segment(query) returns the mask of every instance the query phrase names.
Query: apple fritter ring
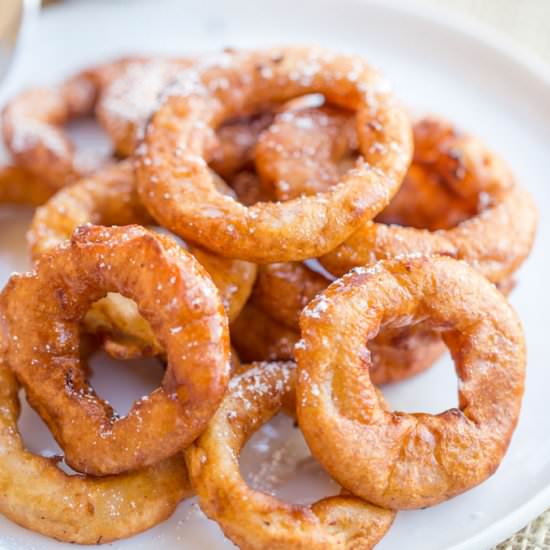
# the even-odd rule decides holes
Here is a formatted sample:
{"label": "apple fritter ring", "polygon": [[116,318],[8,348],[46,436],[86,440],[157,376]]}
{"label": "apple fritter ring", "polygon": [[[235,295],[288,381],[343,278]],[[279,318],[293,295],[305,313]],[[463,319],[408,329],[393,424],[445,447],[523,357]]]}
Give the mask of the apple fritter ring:
{"label": "apple fritter ring", "polygon": [[[536,207],[529,193],[518,185],[505,162],[473,136],[459,132],[454,126],[444,120],[427,117],[414,124],[414,157],[401,188],[385,210],[376,219],[382,223],[369,222],[339,246],[321,258],[321,262],[332,274],[341,275],[357,265],[368,265],[378,260],[413,253],[449,255],[467,261],[495,283],[510,276],[522,263],[532,247],[537,221]],[[277,115],[272,125],[261,134],[256,150],[256,166],[264,184],[273,192],[279,201],[328,191],[354,161],[358,153],[357,137],[354,133],[354,113],[330,106],[301,109],[290,109]]]}
{"label": "apple fritter ring", "polygon": [[[32,256],[36,261],[41,255],[69,239],[76,227],[89,223],[108,226],[135,224],[148,225],[154,222],[143,206],[136,191],[135,180],[129,160],[109,167],[60,191],[35,213],[28,235]],[[113,356],[123,358],[157,355],[163,352],[162,347],[150,325],[141,315],[134,301],[111,291],[107,296],[92,305],[83,322],[85,329],[89,332],[103,335],[105,349]],[[210,275],[219,290],[229,321],[235,320],[248,299],[256,276],[256,265],[247,262],[219,257],[198,248],[180,243],[188,248]]]}
{"label": "apple fritter ring", "polygon": [[[296,344],[299,329],[299,318],[302,310],[313,298],[325,290],[332,280],[320,272],[316,272],[303,263],[290,263],[265,264],[259,267],[258,275],[250,301],[279,323],[292,330],[297,337],[291,343]],[[410,327],[401,327],[383,330],[369,342],[372,364],[370,368],[370,377],[374,384],[379,385],[403,380],[427,369],[444,353],[445,347],[438,333],[427,329],[421,324]],[[262,359],[255,350],[270,337],[272,346],[282,341],[272,326],[266,333],[266,337],[259,336],[250,346],[255,352],[254,360]],[[242,338],[235,337],[238,344],[245,346],[251,333],[243,330]],[[270,359],[287,359],[291,357],[281,354],[286,348],[275,347],[271,352],[278,351],[281,356]],[[258,330],[258,320],[256,326],[254,330]]]}
{"label": "apple fritter ring", "polygon": [[95,111],[98,121],[110,137],[119,156],[128,157],[133,153],[143,135],[146,123],[148,119],[158,106],[159,98],[163,90],[176,76],[178,71],[191,64],[193,59],[174,59],[158,57],[145,60],[138,60],[125,66],[123,70],[105,86],[98,100]]}
{"label": "apple fritter ring", "polygon": [[[161,95],[165,88],[176,79],[179,71],[194,64],[193,58],[185,59],[154,58],[146,61],[138,61],[128,64],[118,77],[114,79],[103,89],[95,110],[98,120],[111,139],[119,156],[127,157],[132,154],[142,138],[148,120],[158,108]],[[227,121],[219,128],[209,148],[208,159],[210,165],[223,179],[229,179],[246,166],[253,166],[253,150],[260,132],[267,128],[274,116],[267,110]]]}
{"label": "apple fritter ring", "polygon": [[18,430],[17,423],[20,411],[18,394],[19,388],[14,375],[5,361],[0,360],[0,476],[1,489],[0,512],[12,521],[24,527],[64,542],[83,544],[99,544],[130,536],[143,531],[167,519],[173,512],[180,501],[192,494],[183,457],[179,454],[149,467],[130,473],[102,478],[96,478],[66,474],[57,467],[55,458],[46,458],[32,453],[25,447]]}
{"label": "apple fritter ring", "polygon": [[37,88],[21,93],[8,103],[3,112],[2,125],[5,144],[17,164],[56,188],[60,188],[79,179],[82,175],[97,167],[86,165],[79,156],[72,142],[62,127],[72,120],[92,115],[101,90],[130,63],[137,62],[138,58],[125,58],[87,69],[70,78],[55,88]]}
{"label": "apple fritter ring", "polygon": [[[46,422],[65,454],[67,462],[77,471],[97,475],[120,473],[155,464],[188,446],[201,432],[221,401],[230,374],[228,323],[217,289],[198,261],[167,236],[163,238],[139,226],[112,227],[82,226],[77,229],[70,241],[41,256],[32,273],[12,276],[2,295],[3,324],[8,338],[7,360],[26,392],[30,404]],[[108,403],[98,397],[87,381],[79,355],[79,324],[92,303],[104,296],[107,292],[117,292],[134,300],[166,351],[167,367],[160,387],[136,402],[125,417],[120,418]]]}
{"label": "apple fritter ring", "polygon": [[[466,263],[445,257],[413,257],[400,260],[381,261],[369,268],[357,268],[334,283],[307,306],[301,316],[302,341],[295,346],[298,366],[297,413],[300,426],[312,453],[336,481],[352,493],[378,505],[393,509],[419,508],[436,504],[468,490],[487,479],[498,467],[506,451],[518,419],[524,388],[525,364],[525,342],[521,325],[514,311],[496,287]],[[385,327],[406,326],[421,321],[433,330],[439,330],[454,359],[458,379],[458,406],[437,415],[385,411],[369,376],[370,355],[367,342]]]}
{"label": "apple fritter ring", "polygon": [[351,495],[331,496],[308,506],[286,504],[275,497],[254,490],[245,483],[240,472],[238,458],[241,450],[251,435],[283,408],[293,409],[295,384],[295,371],[293,363],[260,364],[231,381],[229,391],[217,412],[202,435],[185,453],[192,485],[198,496],[200,506],[204,513],[219,524],[227,537],[242,549],[252,550],[321,549],[370,549],[379,541],[392,524],[395,513],[369,504]]}
{"label": "apple fritter ring", "polygon": [[[146,206],[158,222],[180,236],[191,240],[221,255],[262,263],[303,259],[318,256],[334,248],[382,210],[398,189],[412,156],[412,137],[409,121],[389,92],[385,80],[359,57],[339,55],[318,49],[289,48],[250,52],[224,53],[213,59],[206,59],[179,74],[178,82],[166,91],[164,101],[149,123],[137,160],[138,189]],[[213,188],[204,156],[214,130],[225,121],[248,111],[255,105],[281,102],[309,93],[323,93],[329,102],[356,111],[360,151],[364,156],[326,193],[282,203],[261,203],[248,207],[219,193]]]}

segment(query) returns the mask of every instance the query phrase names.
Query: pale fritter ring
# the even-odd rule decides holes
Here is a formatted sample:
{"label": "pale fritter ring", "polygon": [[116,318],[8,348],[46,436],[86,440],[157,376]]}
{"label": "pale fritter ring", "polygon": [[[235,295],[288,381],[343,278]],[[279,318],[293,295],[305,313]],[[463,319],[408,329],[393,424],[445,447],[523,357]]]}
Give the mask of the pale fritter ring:
{"label": "pale fritter ring", "polygon": [[132,473],[102,478],[96,478],[66,474],[57,467],[55,458],[47,458],[33,454],[25,448],[17,427],[20,408],[18,396],[19,387],[13,374],[6,362],[0,359],[0,478],[0,512],[12,521],[31,530],[64,542],[83,544],[100,544],[131,536],[150,528],[168,518],[174,511],[179,502],[192,494],[183,457],[179,454],[149,467]]}
{"label": "pale fritter ring", "polygon": [[191,64],[193,59],[172,59],[159,57],[130,63],[122,70],[119,75],[105,86],[98,100],[95,111],[98,121],[110,137],[119,156],[127,157],[132,154],[142,137],[148,119],[158,106],[159,98],[163,90],[176,76],[178,71]]}
{"label": "pale fritter ring", "polygon": [[[135,224],[147,225],[154,223],[143,206],[136,191],[135,180],[129,161],[108,167],[85,179],[60,191],[35,213],[28,236],[32,256],[36,260],[44,253],[68,240],[76,227],[89,223],[108,226]],[[105,349],[114,357],[127,358],[163,354],[162,347],[150,326],[140,314],[135,302],[115,293],[110,294],[95,303],[84,318],[84,326],[87,331],[103,335]],[[257,266],[248,262],[218,257],[196,247],[187,247],[211,276],[219,291],[230,322],[237,317],[249,297],[256,276]]]}
{"label": "pale fritter ring", "polygon": [[[151,465],[182,450],[198,436],[218,406],[224,394],[230,371],[229,336],[226,317],[216,288],[202,266],[173,240],[159,236],[138,226],[111,227],[83,226],[76,230],[70,242],[42,255],[32,273],[12,276],[2,294],[2,320],[8,338],[7,361],[26,391],[29,402],[46,422],[65,453],[67,462],[78,471],[98,475],[120,473]],[[109,404],[99,398],[87,381],[79,355],[79,324],[90,305],[110,291],[116,292],[135,300],[141,312],[150,323],[166,352],[167,368],[160,387],[147,396],[136,401],[127,415],[120,419]]]}
{"label": "pale fritter ring", "polygon": [[[281,346],[282,343],[291,341],[294,345],[298,339],[299,327],[298,322],[302,310],[314,297],[325,290],[332,280],[300,263],[280,263],[260,266],[257,278],[250,301],[274,319],[273,323],[266,322],[262,323],[259,315],[255,313],[249,324],[255,323],[255,327],[248,329],[243,327],[246,321],[244,317],[237,325],[238,332],[233,337],[238,347],[253,353],[244,360],[277,359],[288,359],[293,357],[293,353],[287,354],[288,346]],[[438,333],[427,329],[420,324],[412,327],[385,329],[368,343],[372,361],[370,372],[371,380],[377,385],[401,381],[427,369],[444,353],[445,347]],[[295,338],[291,340],[280,330],[275,329],[279,323],[292,331]],[[249,344],[250,330],[255,330],[255,342]],[[271,347],[263,351],[262,342],[269,342]],[[268,326],[263,337],[261,326]],[[260,357],[262,351],[271,355]]]}
{"label": "pale fritter ring", "polygon": [[259,364],[258,366],[231,380],[229,392],[203,434],[185,453],[192,484],[199,498],[199,504],[206,515],[217,522],[228,537],[242,549],[253,550],[321,549],[364,550],[372,548],[382,537],[392,524],[394,512],[376,507],[350,495],[329,497],[308,506],[286,504],[274,497],[254,490],[246,484],[240,473],[238,456],[249,437],[283,408],[293,407],[295,384],[295,369],[292,363]]}
{"label": "pale fritter ring", "polygon": [[[407,117],[394,101],[385,81],[359,57],[340,55],[317,49],[286,48],[252,52],[224,53],[213,59],[207,59],[180,74],[178,83],[165,92],[165,100],[152,118],[137,159],[138,188],[143,201],[157,221],[175,233],[222,255],[263,263],[303,259],[324,254],[342,242],[364,223],[381,211],[398,189],[412,155],[412,135]],[[283,203],[261,203],[247,207],[215,191],[209,178],[204,155],[214,129],[226,120],[247,112],[253,105],[280,102],[308,93],[323,93],[329,102],[355,110],[357,114],[357,132],[363,159],[342,176],[341,181],[326,193]]]}
{"label": "pale fritter ring", "polygon": [[3,111],[2,126],[5,144],[13,157],[15,163],[54,187],[59,188],[80,178],[91,167],[81,166],[73,144],[62,127],[71,120],[92,115],[95,104],[103,87],[126,67],[130,63],[135,62],[136,58],[125,58],[84,70],[55,88],[35,88],[22,93],[9,102]]}
{"label": "pale fritter ring", "polygon": [[[117,78],[105,86],[97,103],[95,111],[98,120],[111,139],[119,156],[126,157],[131,155],[142,138],[148,120],[158,108],[161,95],[165,88],[176,79],[179,71],[194,64],[193,58],[185,59],[154,58],[149,60],[129,63]],[[253,152],[258,136],[271,122],[273,115],[267,110],[228,121],[219,128],[209,147],[208,160],[211,167],[224,179],[230,179],[246,166],[253,165]]]}
{"label": "pale fritter ring", "polygon": [[[419,508],[436,504],[472,488],[486,479],[496,470],[504,455],[518,419],[524,388],[525,364],[525,340],[519,320],[502,294],[480,274],[465,263],[446,257],[416,258],[379,262],[370,268],[358,268],[336,281],[305,308],[300,319],[303,340],[295,347],[298,365],[297,412],[300,427],[313,454],[335,480],[354,494],[378,505],[394,509]],[[459,382],[457,407],[437,415],[385,411],[369,376],[370,357],[367,342],[385,327],[410,325],[422,321],[428,328],[439,330],[454,359]]]}

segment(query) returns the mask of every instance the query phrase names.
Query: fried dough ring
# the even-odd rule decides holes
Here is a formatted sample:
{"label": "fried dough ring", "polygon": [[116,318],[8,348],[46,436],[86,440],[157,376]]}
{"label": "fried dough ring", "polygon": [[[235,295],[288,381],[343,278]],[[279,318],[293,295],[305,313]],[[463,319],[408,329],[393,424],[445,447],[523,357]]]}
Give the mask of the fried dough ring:
{"label": "fried dough ring", "polygon": [[[354,266],[371,264],[378,260],[414,253],[448,255],[467,261],[495,283],[508,278],[526,258],[532,246],[536,227],[536,208],[529,193],[517,185],[505,162],[473,136],[459,133],[449,122],[432,118],[423,118],[414,125],[414,159],[401,188],[388,207],[376,218],[383,223],[368,222],[343,243],[319,260],[334,275],[342,275]],[[278,115],[271,127],[262,134],[256,148],[256,166],[264,184],[274,192],[277,199],[282,200],[327,191],[348,167],[357,149],[353,133],[353,113],[328,107],[289,110]],[[411,227],[388,226],[384,223],[397,223]]]}
{"label": "fried dough ring", "polygon": [[[395,104],[384,80],[358,57],[338,55],[321,50],[290,48],[222,55],[213,61],[204,60],[201,65],[180,73],[179,83],[166,93],[166,99],[149,123],[137,163],[138,188],[143,201],[156,220],[175,233],[222,255],[263,263],[303,259],[317,256],[332,249],[380,211],[398,189],[411,157],[412,141],[409,123],[403,111]],[[328,101],[357,111],[357,130],[364,159],[344,175],[340,183],[324,194],[281,203],[261,203],[247,207],[216,192],[207,176],[207,166],[203,156],[207,141],[215,128],[224,121],[249,110],[255,105],[286,101],[302,94],[324,93]],[[372,147],[376,143],[385,147]]]}
{"label": "fried dough ring", "polygon": [[229,391],[221,406],[203,434],[185,453],[192,483],[204,513],[219,524],[226,535],[242,549],[252,550],[321,549],[370,549],[379,541],[394,521],[394,512],[378,508],[350,495],[328,497],[310,506],[287,505],[274,497],[252,489],[244,481],[239,470],[238,455],[250,436],[284,407],[294,407],[295,369],[292,363],[261,364],[232,380]]}
{"label": "fried dough ring", "polygon": [[[99,122],[111,138],[120,157],[127,157],[131,155],[142,138],[148,120],[159,107],[159,99],[163,91],[177,76],[179,71],[193,64],[193,59],[175,59],[157,58],[142,62],[130,63],[121,74],[104,88],[96,106],[96,115]],[[271,123],[273,116],[270,112],[266,111],[228,121],[219,128],[217,135],[210,147],[209,162],[213,170],[225,179],[229,179],[246,166],[253,164],[253,150],[259,135]]]}
{"label": "fried dough ring", "polygon": [[56,467],[56,459],[35,455],[25,448],[17,427],[20,410],[18,395],[19,388],[13,373],[4,361],[0,360],[0,476],[0,512],[12,521],[26,528],[61,541],[82,544],[94,544],[105,543],[139,533],[167,519],[173,512],[180,501],[192,495],[183,456],[179,454],[150,467],[132,473],[98,479],[78,475],[69,476]]}
{"label": "fried dough ring", "polygon": [[128,157],[133,153],[143,135],[146,123],[148,119],[158,106],[159,97],[163,90],[176,76],[178,71],[191,64],[191,59],[152,58],[145,61],[130,63],[122,70],[120,74],[105,86],[97,103],[96,114],[98,121],[110,137],[119,156]]}
{"label": "fried dough ring", "polygon": [[71,120],[91,115],[102,88],[129,64],[136,62],[138,58],[125,58],[84,70],[55,88],[37,88],[21,93],[8,103],[3,112],[2,126],[5,144],[14,159],[15,163],[57,189],[75,181],[85,174],[88,168],[80,165],[72,143],[62,127]]}
{"label": "fried dough ring", "polygon": [[[302,310],[313,298],[325,290],[332,280],[301,263],[280,263],[260,266],[251,301],[269,315],[277,322],[294,331],[295,335],[299,334],[299,318]],[[377,385],[401,381],[427,369],[445,352],[445,346],[438,334],[419,324],[413,327],[386,329],[379,333],[369,344],[372,364],[370,370],[371,381]],[[280,343],[284,341],[272,327],[267,330],[273,339],[271,345],[278,343],[276,348],[278,352]],[[253,346],[254,350],[268,339],[260,336]],[[282,359],[293,358],[293,353],[289,358],[281,353],[282,357],[271,357]]]}
{"label": "fried dough ring", "polygon": [[[77,471],[99,475],[119,473],[151,465],[174,454],[190,444],[204,428],[223,397],[230,370],[227,320],[216,288],[200,264],[174,241],[157,235],[138,226],[113,227],[83,226],[76,230],[70,242],[42,255],[31,274],[12,276],[2,296],[4,326],[9,335],[8,360],[26,391],[29,402],[46,422],[65,453],[67,461]],[[86,380],[79,356],[79,323],[91,304],[110,291],[117,292],[135,300],[141,312],[150,323],[166,351],[167,367],[161,386],[145,398],[137,400],[125,418],[118,419],[109,405],[98,397]]]}
{"label": "fried dough ring", "polygon": [[[35,260],[42,254],[68,240],[76,227],[89,223],[103,225],[151,224],[153,221],[142,205],[136,190],[135,180],[129,161],[124,161],[116,165],[107,167],[94,175],[60,191],[35,213],[28,235],[32,255]],[[110,294],[95,303],[84,318],[84,326],[88,332],[103,334],[105,349],[113,356],[120,358],[138,357],[161,354],[163,350],[149,324],[140,314],[134,301],[115,293]],[[220,292],[230,322],[237,317],[249,297],[256,275],[256,265],[247,262],[222,258],[190,245],[189,249],[211,276]]]}
{"label": "fried dough ring", "polygon": [[55,188],[51,186],[42,179],[35,176],[19,166],[6,165],[0,167],[0,204],[19,204],[33,206],[38,206],[46,202],[55,192]]}
{"label": "fried dough ring", "polygon": [[[479,484],[492,474],[501,462],[517,422],[524,388],[525,362],[525,344],[521,325],[515,313],[500,292],[482,276],[463,262],[443,257],[420,257],[380,262],[370,268],[358,268],[335,282],[305,308],[300,320],[303,341],[295,347],[299,373],[297,387],[297,413],[301,429],[313,454],[334,478],[349,491],[375,504],[393,509],[417,508],[437,504]],[[437,415],[385,411],[369,378],[370,358],[366,343],[384,326],[402,326],[419,321],[439,330],[454,359],[459,381],[459,406]]]}

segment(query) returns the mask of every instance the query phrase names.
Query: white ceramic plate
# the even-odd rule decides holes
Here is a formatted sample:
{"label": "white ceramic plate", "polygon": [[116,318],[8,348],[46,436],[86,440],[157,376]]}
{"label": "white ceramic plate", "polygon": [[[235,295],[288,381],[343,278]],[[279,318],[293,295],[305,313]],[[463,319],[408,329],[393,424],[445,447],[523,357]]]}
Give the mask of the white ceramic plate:
{"label": "white ceramic plate", "polygon": [[[0,100],[26,85],[55,81],[72,70],[105,57],[136,51],[185,52],[232,46],[252,46],[289,43],[316,43],[336,49],[359,51],[388,74],[400,96],[416,111],[441,113],[477,134],[507,158],[523,183],[534,193],[543,214],[550,204],[548,181],[550,153],[550,79],[539,64],[525,59],[481,30],[459,25],[447,18],[396,5],[347,0],[277,0],[252,3],[247,0],[96,2],[67,2],[46,10],[20,54],[7,86],[0,90]],[[519,283],[512,299],[525,324],[529,348],[528,380],[521,420],[508,453],[498,472],[480,487],[432,509],[401,513],[378,549],[439,550],[486,550],[518,529],[550,505],[550,435],[547,342],[550,319],[550,298],[544,282],[550,280],[550,265],[543,254],[550,241],[550,220],[543,215],[534,254],[518,275]],[[310,460],[302,460],[307,452],[298,434],[285,419],[279,419],[248,444],[243,469],[259,484],[289,499],[309,500],[335,490]],[[112,545],[116,549],[175,548],[231,548],[215,524],[204,518],[192,500],[182,504],[172,519],[144,534]],[[392,405],[406,411],[420,410],[437,412],[456,404],[454,375],[449,360],[444,360],[428,373],[385,391]],[[93,381],[98,391],[124,412],[133,400],[156,384],[161,373],[149,364],[111,364],[101,356],[94,361],[96,372]],[[5,280],[12,270],[25,268],[24,231],[30,215],[26,209],[2,209],[0,219],[0,277]],[[14,549],[59,548],[63,545],[27,531],[0,517],[0,547]],[[55,452],[55,445],[34,413],[25,408],[20,424],[29,447],[36,451]]]}

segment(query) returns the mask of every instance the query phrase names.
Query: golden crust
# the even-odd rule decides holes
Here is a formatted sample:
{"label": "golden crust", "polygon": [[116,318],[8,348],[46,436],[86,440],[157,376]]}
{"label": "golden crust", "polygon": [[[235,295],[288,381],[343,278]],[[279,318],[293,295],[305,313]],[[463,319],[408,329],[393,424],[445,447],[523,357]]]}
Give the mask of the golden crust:
{"label": "golden crust", "polygon": [[303,196],[308,196],[326,192],[354,165],[359,146],[357,137],[354,112],[327,105],[319,107],[304,107],[296,103],[289,105],[275,117],[273,123],[259,137],[255,151],[255,165],[264,187],[280,201],[287,201]]}
{"label": "golden crust", "polygon": [[[153,224],[153,220],[145,210],[135,189],[135,180],[129,160],[100,170],[94,175],[60,191],[35,213],[28,236],[32,256],[36,260],[44,253],[68,240],[76,227],[89,223],[103,225]],[[94,304],[84,318],[84,328],[90,332],[105,335],[104,347],[112,355],[119,358],[127,358],[161,354],[163,350],[148,322],[140,314],[135,302],[118,294],[112,292]],[[247,262],[222,258],[195,247],[187,247],[209,273],[220,292],[222,300],[230,321],[236,318],[250,295],[256,275],[256,265]]]}
{"label": "golden crust", "polygon": [[203,434],[185,453],[192,484],[199,498],[199,504],[207,516],[217,521],[227,536],[242,549],[251,550],[323,549],[368,550],[379,541],[392,524],[394,512],[376,507],[350,495],[329,497],[308,506],[286,504],[274,497],[254,490],[247,486],[240,473],[238,459],[240,451],[250,436],[284,407],[293,407],[295,383],[295,369],[292,363],[260,364],[232,380],[229,391],[221,406]]}
{"label": "golden crust", "polygon": [[256,144],[260,135],[269,125],[273,119],[273,113],[269,109],[247,116],[243,116],[227,121],[217,130],[215,143],[211,149],[208,160],[210,167],[226,181],[232,181],[236,175],[246,169],[251,169],[254,164],[254,156]]}
{"label": "golden crust", "polygon": [[[378,260],[413,253],[449,255],[467,261],[495,283],[510,276],[526,258],[532,246],[537,222],[536,208],[528,192],[517,185],[505,162],[472,136],[458,132],[449,122],[433,118],[423,118],[414,124],[414,157],[401,188],[385,210],[372,222],[367,223],[343,243],[319,259],[326,269],[338,276],[359,265],[368,265]],[[272,125],[260,137],[256,150],[256,165],[263,182],[281,201],[328,191],[358,154],[354,133],[354,113],[328,106],[295,110],[291,109],[277,115]]]}
{"label": "golden crust", "polygon": [[[229,336],[226,317],[217,290],[200,264],[171,239],[160,237],[138,226],[113,227],[83,226],[76,230],[70,242],[42,255],[33,273],[12,276],[2,295],[3,325],[8,337],[7,359],[27,393],[29,402],[46,422],[65,453],[67,462],[78,471],[100,475],[119,473],[151,465],[178,452],[194,440],[202,430],[222,399],[229,374]],[[109,404],[99,398],[88,383],[79,358],[79,323],[91,304],[109,291],[118,292],[135,300],[141,312],[150,323],[166,351],[167,368],[160,388],[136,402],[124,418],[118,419]]]}
{"label": "golden crust", "polygon": [[[379,505],[394,509],[418,508],[439,503],[479,484],[494,472],[502,460],[517,422],[524,388],[525,364],[525,341],[519,320],[501,293],[489,282],[465,263],[443,257],[422,257],[379,262],[370,268],[358,268],[334,283],[306,307],[300,319],[303,341],[295,347],[298,366],[297,411],[300,427],[313,454],[336,480],[349,491]],[[366,367],[371,363],[366,342],[385,326],[405,326],[419,321],[439,330],[454,359],[459,380],[459,407],[437,415],[387,412],[378,398]]]}
{"label": "golden crust", "polygon": [[[190,239],[219,254],[262,263],[304,259],[328,252],[381,210],[398,189],[412,155],[412,139],[410,125],[404,113],[395,103],[383,79],[360,58],[334,54],[314,49],[287,48],[287,49],[222,54],[218,60],[204,60],[202,64],[180,74],[178,85],[167,91],[160,109],[153,115],[141,147],[137,165],[138,187],[142,199],[154,217],[163,225],[184,238]],[[297,96],[317,92],[325,94],[329,101],[357,111],[357,128],[363,160],[343,176],[341,182],[326,193],[283,203],[261,203],[247,207],[216,192],[209,178],[204,155],[209,134],[224,121],[247,111],[252,105],[285,101]],[[381,149],[371,147],[374,142],[387,146]]]}
{"label": "golden crust", "polygon": [[[325,290],[332,280],[302,264],[296,263],[280,263],[260,266],[251,301],[270,316],[277,322],[294,331],[296,337],[291,341],[294,345],[298,339],[299,329],[298,321],[302,310],[314,297]],[[378,385],[401,381],[427,369],[444,353],[445,347],[438,333],[427,329],[420,324],[411,327],[397,328],[384,330],[369,342],[372,364],[370,368],[371,381]],[[287,349],[281,344],[289,340],[288,336],[284,339],[281,332],[274,329],[272,324],[271,328],[265,331],[266,336],[256,336],[256,342],[250,345],[254,352],[253,360],[260,360],[261,342],[270,341],[272,347],[267,350],[272,354],[271,359],[286,359],[293,358],[293,354],[287,355]],[[279,356],[273,357],[276,352]]]}
{"label": "golden crust", "polygon": [[6,362],[2,360],[0,366],[0,446],[2,450],[0,457],[0,512],[12,521],[26,528],[61,541],[82,544],[94,544],[105,543],[139,533],[163,521],[171,515],[180,501],[192,494],[183,457],[181,453],[152,466],[132,473],[102,478],[68,475],[58,469],[55,458],[46,458],[34,454],[25,448],[17,427],[19,413],[18,384]]}

